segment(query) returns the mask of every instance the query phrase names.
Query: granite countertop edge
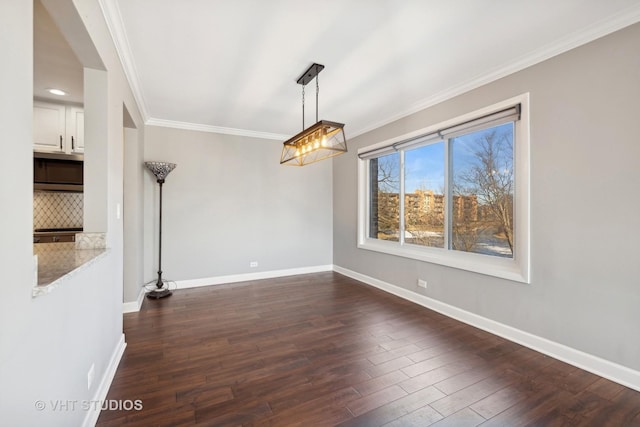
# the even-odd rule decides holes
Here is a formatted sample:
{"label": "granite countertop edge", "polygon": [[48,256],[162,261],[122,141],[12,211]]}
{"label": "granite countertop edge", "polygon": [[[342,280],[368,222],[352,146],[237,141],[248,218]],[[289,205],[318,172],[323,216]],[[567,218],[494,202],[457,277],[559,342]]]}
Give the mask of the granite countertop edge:
{"label": "granite countertop edge", "polygon": [[[104,257],[110,252],[110,248],[97,248],[93,249],[69,249],[70,254],[74,254],[77,252],[93,252],[92,256],[73,268],[69,271],[56,278],[49,283],[36,285],[32,289],[32,296],[33,298],[49,294],[59,288],[62,284],[66,282],[78,273],[86,269]],[[40,271],[37,272],[40,276]]]}

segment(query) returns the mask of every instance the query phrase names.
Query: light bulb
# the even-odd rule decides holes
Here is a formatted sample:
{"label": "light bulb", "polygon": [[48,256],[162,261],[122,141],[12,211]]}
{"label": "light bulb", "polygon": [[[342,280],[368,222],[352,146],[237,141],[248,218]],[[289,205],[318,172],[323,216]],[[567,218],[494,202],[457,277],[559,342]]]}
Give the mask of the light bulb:
{"label": "light bulb", "polygon": [[60,89],[54,88],[50,88],[52,89],[47,89],[48,92],[55,95],[62,96],[66,95],[67,93],[64,91]]}
{"label": "light bulb", "polygon": [[321,145],[324,147],[328,146],[327,145],[327,129],[323,127],[322,130],[321,135],[322,133],[321,141]]}

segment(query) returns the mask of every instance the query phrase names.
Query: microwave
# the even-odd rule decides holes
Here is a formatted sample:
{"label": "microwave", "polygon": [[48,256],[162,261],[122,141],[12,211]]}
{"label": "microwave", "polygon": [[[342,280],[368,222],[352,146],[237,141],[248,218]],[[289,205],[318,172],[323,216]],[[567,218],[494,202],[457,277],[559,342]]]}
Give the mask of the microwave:
{"label": "microwave", "polygon": [[34,191],[54,191],[77,192],[83,192],[83,183],[84,167],[83,156],[75,154],[71,155],[67,154],[47,153],[34,153],[33,165],[34,185]]}

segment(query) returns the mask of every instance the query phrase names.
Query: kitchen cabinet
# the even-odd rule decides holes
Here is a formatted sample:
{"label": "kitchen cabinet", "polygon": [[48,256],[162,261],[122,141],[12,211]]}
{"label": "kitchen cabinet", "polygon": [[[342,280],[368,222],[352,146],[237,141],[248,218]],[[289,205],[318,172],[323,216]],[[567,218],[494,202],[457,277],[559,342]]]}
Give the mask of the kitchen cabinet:
{"label": "kitchen cabinet", "polygon": [[84,109],[77,107],[67,107],[66,114],[66,126],[67,136],[69,139],[69,131],[71,134],[71,153],[80,153],[84,152]]}
{"label": "kitchen cabinet", "polygon": [[84,150],[84,113],[83,109],[79,107],[38,101],[34,101],[33,114],[33,147],[34,151],[64,153],[68,154],[75,153],[82,153]]}

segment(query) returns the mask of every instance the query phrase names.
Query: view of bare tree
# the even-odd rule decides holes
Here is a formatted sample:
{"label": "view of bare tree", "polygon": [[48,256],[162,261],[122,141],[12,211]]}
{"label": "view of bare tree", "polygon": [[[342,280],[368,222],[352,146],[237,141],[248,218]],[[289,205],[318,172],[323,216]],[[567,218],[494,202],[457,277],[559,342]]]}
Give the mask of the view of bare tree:
{"label": "view of bare tree", "polygon": [[377,168],[378,174],[377,179],[379,191],[387,193],[398,193],[400,186],[399,156],[397,154],[393,155],[389,155],[381,157],[377,159]]}
{"label": "view of bare tree", "polygon": [[472,223],[468,221],[455,221],[452,225],[452,240],[451,244],[453,249],[469,252],[473,251],[476,247],[482,230],[482,226],[476,222]]}
{"label": "view of bare tree", "polygon": [[399,231],[399,212],[400,166],[398,154],[393,154],[370,160],[371,203],[372,209],[370,209],[371,217],[369,233],[370,237],[379,238],[379,233],[381,232],[389,234],[389,240],[398,240],[392,233]]}
{"label": "view of bare tree", "polygon": [[[454,193],[461,196],[476,195],[478,204],[480,216],[478,226],[470,233],[477,235],[481,233],[480,226],[492,226],[497,227],[497,233],[504,237],[513,254],[513,202],[514,186],[513,163],[513,144],[512,133],[501,133],[494,130],[480,134],[475,141],[473,153],[476,160],[459,172],[454,174]],[[461,228],[460,232],[470,232]]]}

